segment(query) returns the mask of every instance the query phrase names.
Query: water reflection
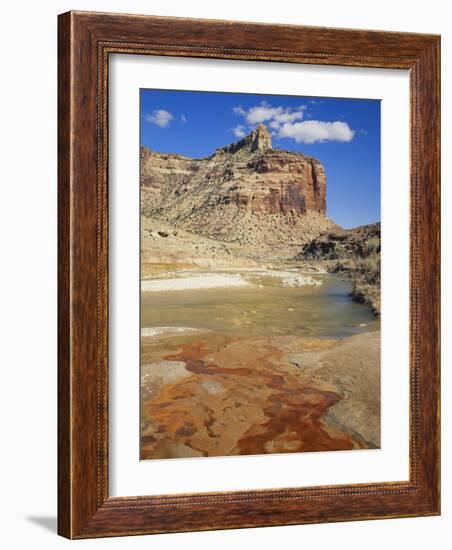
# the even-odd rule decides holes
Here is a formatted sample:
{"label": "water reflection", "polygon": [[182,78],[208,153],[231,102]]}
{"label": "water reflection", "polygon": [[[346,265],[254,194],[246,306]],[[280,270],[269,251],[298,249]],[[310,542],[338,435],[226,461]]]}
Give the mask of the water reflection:
{"label": "water reflection", "polygon": [[334,275],[315,275],[323,284],[314,286],[293,287],[283,287],[278,280],[272,277],[256,276],[249,278],[255,285],[247,287],[169,291],[163,292],[146,292],[142,294],[141,303],[142,327],[188,327],[211,330],[228,334],[255,335],[292,335],[326,337],[341,337],[364,331],[379,329],[379,324],[367,306],[352,301],[350,297],[351,283]]}

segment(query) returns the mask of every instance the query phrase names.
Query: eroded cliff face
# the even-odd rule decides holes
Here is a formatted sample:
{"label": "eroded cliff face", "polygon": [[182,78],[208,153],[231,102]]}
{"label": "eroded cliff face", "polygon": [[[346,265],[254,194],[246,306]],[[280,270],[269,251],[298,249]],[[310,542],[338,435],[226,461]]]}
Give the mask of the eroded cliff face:
{"label": "eroded cliff face", "polygon": [[195,159],[172,154],[163,154],[141,149],[142,214],[147,217],[164,220],[176,228],[181,228],[205,236],[227,242],[270,245],[292,240],[304,242],[333,227],[333,223],[326,217],[326,179],[323,167],[317,160],[299,153],[273,149],[270,135],[265,125],[260,125],[244,139],[218,149],[209,158]]}

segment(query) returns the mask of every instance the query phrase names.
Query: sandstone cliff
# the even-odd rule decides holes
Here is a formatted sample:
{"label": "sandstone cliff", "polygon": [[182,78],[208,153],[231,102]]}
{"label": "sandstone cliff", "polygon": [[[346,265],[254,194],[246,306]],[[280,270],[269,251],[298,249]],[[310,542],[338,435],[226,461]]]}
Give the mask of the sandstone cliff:
{"label": "sandstone cliff", "polygon": [[323,167],[318,160],[299,153],[273,149],[270,135],[265,125],[260,125],[242,140],[217,149],[209,158],[193,159],[179,155],[157,153],[145,148],[141,150],[141,204],[143,216],[149,219],[162,221],[177,229],[182,229],[210,239],[251,247],[255,246],[285,249],[298,246],[309,241],[325,231],[332,230],[336,227],[326,216],[326,179]]}

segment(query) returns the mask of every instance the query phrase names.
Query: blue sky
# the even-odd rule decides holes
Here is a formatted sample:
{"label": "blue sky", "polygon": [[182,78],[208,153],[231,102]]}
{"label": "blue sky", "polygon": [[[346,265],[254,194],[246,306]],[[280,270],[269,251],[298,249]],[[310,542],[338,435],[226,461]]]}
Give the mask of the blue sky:
{"label": "blue sky", "polygon": [[159,152],[175,153],[198,158],[208,156],[218,147],[232,142],[247,134],[260,122],[266,124],[272,133],[273,147],[301,152],[316,158],[324,165],[327,178],[327,215],[344,228],[380,221],[380,100],[249,94],[156,90],[141,89],[140,93],[141,101],[140,111],[141,145]]}

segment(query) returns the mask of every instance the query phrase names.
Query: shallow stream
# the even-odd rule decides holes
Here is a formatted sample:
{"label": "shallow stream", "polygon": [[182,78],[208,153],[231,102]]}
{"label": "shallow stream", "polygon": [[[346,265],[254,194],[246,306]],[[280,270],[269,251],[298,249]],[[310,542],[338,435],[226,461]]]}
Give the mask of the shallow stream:
{"label": "shallow stream", "polygon": [[[309,274],[305,276],[321,283],[302,286],[284,286],[287,282],[283,278],[275,276],[275,271],[249,272],[228,272],[241,277],[247,282],[249,286],[233,286],[229,287],[150,292],[142,292],[141,303],[141,316],[142,328],[161,327],[182,327],[212,330],[216,332],[255,336],[297,335],[315,337],[342,337],[365,331],[379,329],[379,322],[371,312],[368,306],[354,302],[350,296],[351,288],[350,282],[332,274]],[[184,275],[193,277],[193,272]],[[177,277],[185,277],[178,272]]]}

